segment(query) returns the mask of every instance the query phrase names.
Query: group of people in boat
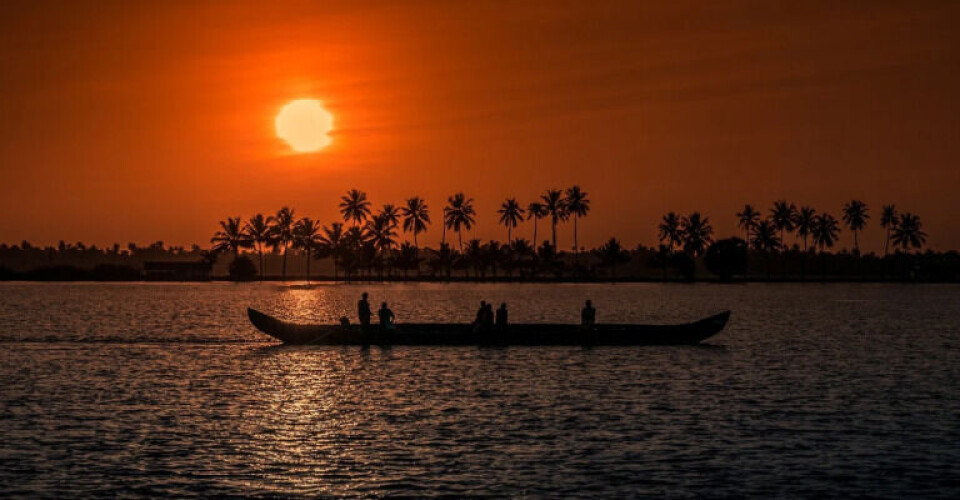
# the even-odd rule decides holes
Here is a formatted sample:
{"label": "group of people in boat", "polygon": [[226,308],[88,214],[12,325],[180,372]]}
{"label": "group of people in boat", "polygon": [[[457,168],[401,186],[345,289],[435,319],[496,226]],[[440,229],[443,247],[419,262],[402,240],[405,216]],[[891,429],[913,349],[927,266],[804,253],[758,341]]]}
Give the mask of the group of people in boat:
{"label": "group of people in boat", "polygon": [[[502,302],[495,312],[492,305],[482,300],[473,323],[475,330],[482,332],[486,332],[496,329],[501,330],[507,327],[509,314],[507,308],[507,304]],[[391,330],[396,328],[395,324],[396,316],[384,300],[377,312],[380,328]],[[364,292],[358,303],[358,318],[361,325],[365,327],[370,327],[372,316],[368,293]],[[596,311],[592,304],[591,300],[586,300],[585,304],[581,311],[581,326],[594,326],[596,319]],[[349,319],[345,317],[340,320],[342,325],[349,325]]]}

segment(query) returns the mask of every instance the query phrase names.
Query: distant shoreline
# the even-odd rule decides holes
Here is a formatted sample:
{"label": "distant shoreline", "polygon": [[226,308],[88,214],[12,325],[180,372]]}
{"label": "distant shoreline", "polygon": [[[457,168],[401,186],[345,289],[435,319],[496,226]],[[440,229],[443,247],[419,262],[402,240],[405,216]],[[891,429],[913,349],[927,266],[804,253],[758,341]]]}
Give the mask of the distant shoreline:
{"label": "distant shoreline", "polygon": [[96,279],[46,279],[12,278],[0,279],[0,283],[189,283],[285,284],[295,286],[345,284],[430,283],[518,284],[623,284],[638,283],[691,284],[702,283],[735,285],[740,284],[764,283],[805,284],[817,285],[831,283],[898,284],[959,284],[960,280],[908,280],[893,278],[884,279],[875,277],[852,278],[847,276],[827,277],[783,277],[761,278],[754,277],[724,280],[714,277],[697,278],[692,280],[671,277],[665,280],[660,278],[627,277],[623,278],[544,278],[526,279],[503,277],[491,277],[480,279],[469,277],[455,276],[448,278],[434,277],[390,277],[366,279],[353,279],[346,281],[323,276],[312,277],[308,283],[305,276],[291,276],[284,280],[280,277],[266,277],[262,280],[235,281],[226,276],[216,276],[206,280]]}

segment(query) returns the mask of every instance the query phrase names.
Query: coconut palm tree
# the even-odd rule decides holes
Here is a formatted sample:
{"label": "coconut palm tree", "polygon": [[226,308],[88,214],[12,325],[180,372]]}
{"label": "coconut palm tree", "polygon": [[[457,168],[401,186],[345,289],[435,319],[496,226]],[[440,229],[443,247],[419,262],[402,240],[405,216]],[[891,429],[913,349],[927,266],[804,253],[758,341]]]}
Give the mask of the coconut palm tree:
{"label": "coconut palm tree", "polygon": [[462,229],[470,230],[475,222],[475,211],[472,198],[466,198],[463,193],[456,193],[455,195],[448,198],[448,206],[444,208],[445,216],[444,224],[446,228],[450,228],[457,232],[460,251],[463,252],[462,233]]}
{"label": "coconut palm tree", "polygon": [[883,206],[880,221],[881,227],[885,229],[884,257],[888,257],[889,244],[891,240],[891,231],[899,225],[899,216],[894,204]]}
{"label": "coconut palm tree", "polygon": [[380,252],[381,256],[385,256],[396,243],[395,237],[394,226],[386,214],[381,213],[373,217],[365,226],[366,236],[366,240],[373,244]]}
{"label": "coconut palm tree", "polygon": [[751,241],[751,233],[760,220],[761,213],[749,204],[746,204],[742,210],[735,215],[738,217],[738,227],[739,227],[745,230],[745,241]]}
{"label": "coconut palm tree", "polygon": [[283,248],[282,269],[282,280],[286,281],[286,273],[287,251],[292,240],[293,242],[294,210],[287,207],[282,207],[274,218],[275,219],[272,228],[271,242],[274,248]]}
{"label": "coconut palm tree", "polygon": [[566,220],[569,216],[562,191],[558,190],[548,190],[545,194],[540,197],[548,214],[551,218],[552,226],[552,247],[557,250],[557,242],[556,231],[558,222]]}
{"label": "coconut palm tree", "polygon": [[795,221],[797,216],[797,210],[795,205],[784,200],[775,201],[770,213],[771,217],[770,221],[774,228],[780,232],[780,248],[786,248],[785,232],[794,230]]}
{"label": "coconut palm tree", "polygon": [[816,215],[816,211],[811,206],[802,206],[797,213],[794,221],[795,231],[798,237],[802,238],[804,253],[807,253],[808,247],[808,238],[811,233],[814,219]]}
{"label": "coconut palm tree", "polygon": [[564,205],[568,214],[573,216],[574,220],[574,248],[575,256],[578,256],[579,250],[577,224],[578,218],[586,216],[590,208],[590,200],[586,197],[589,195],[578,186],[574,185],[565,191]]}
{"label": "coconut palm tree", "polygon": [[391,227],[395,229],[399,226],[400,216],[400,210],[392,204],[385,204],[379,213],[380,216],[384,218]]}
{"label": "coconut palm tree", "polygon": [[406,278],[408,271],[413,270],[419,271],[420,264],[421,260],[418,256],[418,251],[416,247],[405,242],[400,247],[395,260],[395,266],[400,269],[403,273],[404,278]]}
{"label": "coconut palm tree", "polygon": [[829,214],[821,214],[814,217],[811,234],[813,241],[815,247],[819,248],[820,252],[824,252],[826,248],[831,248],[836,241],[839,230],[838,224],[835,218]]}
{"label": "coconut palm tree", "polygon": [[548,215],[546,208],[543,204],[537,201],[535,201],[528,204],[527,211],[527,220],[534,219],[534,231],[532,245],[536,247],[537,241],[537,237],[538,221]]}
{"label": "coconut palm tree", "polygon": [[262,282],[264,272],[263,249],[265,245],[269,244],[271,236],[271,226],[275,220],[272,216],[266,217],[262,214],[256,214],[247,221],[243,230],[254,245],[258,254],[259,266],[259,277]]}
{"label": "coconut palm tree", "polygon": [[755,250],[762,252],[773,252],[779,249],[782,243],[776,233],[776,229],[772,221],[764,220],[758,223],[754,231],[754,236],[750,243]]}
{"label": "coconut palm tree", "polygon": [[709,244],[713,241],[712,237],[713,229],[709,222],[709,217],[702,217],[699,212],[695,212],[682,219],[683,242],[684,250],[696,257],[700,256]]}
{"label": "coconut palm tree", "polygon": [[497,211],[500,215],[499,222],[507,227],[508,233],[507,243],[509,244],[512,240],[512,229],[518,226],[519,221],[523,220],[524,209],[519,204],[516,198],[509,198],[502,203],[501,208]]}
{"label": "coconut palm tree", "polygon": [[474,271],[474,277],[479,280],[485,272],[484,251],[481,240],[477,239],[471,239],[467,244],[466,250],[463,253],[465,269],[472,267]]}
{"label": "coconut palm tree", "polygon": [[211,239],[211,243],[213,244],[212,251],[217,253],[232,252],[234,257],[238,256],[240,248],[248,248],[252,246],[252,242],[247,235],[241,228],[241,219],[239,216],[234,218],[229,218],[225,221],[219,221],[221,229],[216,232]]}
{"label": "coconut palm tree", "polygon": [[856,256],[860,255],[858,240],[858,232],[866,227],[866,220],[871,217],[867,214],[868,210],[867,205],[861,201],[857,200],[852,200],[844,205],[842,218],[844,223],[853,231],[855,247],[854,249]]}
{"label": "coconut palm tree", "polygon": [[922,229],[922,224],[919,217],[909,212],[904,212],[899,218],[899,223],[892,229],[892,240],[895,246],[899,248],[904,252],[909,252],[911,248],[916,249],[920,249],[925,244],[927,235]]}
{"label": "coconut palm tree", "polygon": [[659,232],[659,241],[667,246],[671,253],[677,248],[681,247],[684,240],[684,236],[682,226],[683,223],[682,218],[672,211],[664,216],[658,226]]}
{"label": "coconut palm tree", "polygon": [[336,222],[329,227],[323,226],[322,231],[317,240],[321,254],[333,258],[334,281],[337,279],[337,266],[346,242],[345,236],[342,223]]}
{"label": "coconut palm tree", "polygon": [[430,221],[428,205],[419,197],[413,197],[406,200],[406,205],[400,209],[403,217],[403,232],[413,232],[414,242],[414,248],[418,250],[418,246],[417,237],[419,233],[425,232]]}
{"label": "coconut palm tree", "polygon": [[306,256],[306,282],[310,283],[310,277],[311,261],[314,256],[314,251],[320,242],[319,239],[319,234],[321,227],[319,223],[309,218],[305,217],[297,221],[294,226],[292,231],[293,237],[293,248],[304,249]]}
{"label": "coconut palm tree", "polygon": [[508,268],[511,274],[514,268],[521,268],[521,275],[523,274],[522,267],[530,267],[535,257],[535,249],[527,239],[518,238],[511,242],[509,246],[512,259],[512,263]]}
{"label": "coconut palm tree", "polygon": [[360,223],[366,221],[371,214],[370,203],[367,199],[366,193],[352,188],[345,196],[341,197],[341,201],[339,207],[345,222],[353,221],[354,227],[358,227]]}
{"label": "coconut palm tree", "polygon": [[833,246],[836,241],[839,230],[839,226],[837,221],[831,214],[821,214],[814,217],[811,234],[814,246],[819,248],[821,256],[822,272],[824,278],[826,274],[826,260],[825,249]]}
{"label": "coconut palm tree", "polygon": [[630,259],[629,253],[623,249],[619,241],[615,238],[611,238],[595,250],[596,255],[600,258],[600,265],[606,267],[610,267],[611,271],[611,277],[616,280],[616,270],[618,265],[628,262]]}
{"label": "coconut palm tree", "polygon": [[755,250],[768,256],[764,259],[769,261],[766,264],[767,270],[767,277],[770,278],[771,270],[769,259],[769,254],[775,252],[781,247],[782,243],[776,233],[775,225],[769,220],[762,220],[754,229],[753,239],[749,242]]}
{"label": "coconut palm tree", "polygon": [[359,268],[360,264],[360,250],[366,244],[365,237],[363,230],[357,226],[353,226],[346,230],[343,234],[339,253],[341,265],[344,271],[345,280],[349,281],[350,277],[354,270]]}

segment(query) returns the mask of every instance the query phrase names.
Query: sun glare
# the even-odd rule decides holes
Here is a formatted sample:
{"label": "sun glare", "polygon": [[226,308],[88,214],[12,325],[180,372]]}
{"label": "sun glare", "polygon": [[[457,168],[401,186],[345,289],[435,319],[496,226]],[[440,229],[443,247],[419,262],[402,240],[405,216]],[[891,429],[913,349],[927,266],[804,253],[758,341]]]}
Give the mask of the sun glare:
{"label": "sun glare", "polygon": [[305,153],[318,151],[330,144],[332,140],[328,134],[333,130],[333,115],[323,107],[321,101],[310,99],[298,99],[285,104],[276,117],[275,121],[276,135],[288,144],[293,151],[300,153]]}

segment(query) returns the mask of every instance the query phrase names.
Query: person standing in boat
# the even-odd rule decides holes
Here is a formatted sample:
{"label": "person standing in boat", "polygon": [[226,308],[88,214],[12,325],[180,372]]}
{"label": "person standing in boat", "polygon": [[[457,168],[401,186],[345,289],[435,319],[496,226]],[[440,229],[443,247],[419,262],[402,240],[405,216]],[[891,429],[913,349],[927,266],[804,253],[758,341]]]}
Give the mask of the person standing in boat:
{"label": "person standing in boat", "polygon": [[395,329],[394,321],[395,317],[394,313],[388,307],[386,302],[382,302],[381,307],[378,312],[378,315],[381,328],[387,330],[391,330]]}
{"label": "person standing in boat", "polygon": [[479,309],[477,311],[474,323],[473,324],[475,332],[483,330],[484,319],[486,308],[486,302],[481,300]]}
{"label": "person standing in boat", "polygon": [[591,326],[595,325],[596,319],[596,311],[592,304],[591,300],[586,300],[585,305],[581,312],[581,322],[582,326]]}
{"label": "person standing in boat", "polygon": [[367,327],[371,325],[370,324],[372,314],[368,300],[368,294],[364,292],[361,299],[358,303],[358,316],[360,323],[363,327]]}
{"label": "person standing in boat", "polygon": [[495,321],[495,325],[498,330],[506,329],[508,322],[508,313],[506,303],[502,303],[496,312]]}

